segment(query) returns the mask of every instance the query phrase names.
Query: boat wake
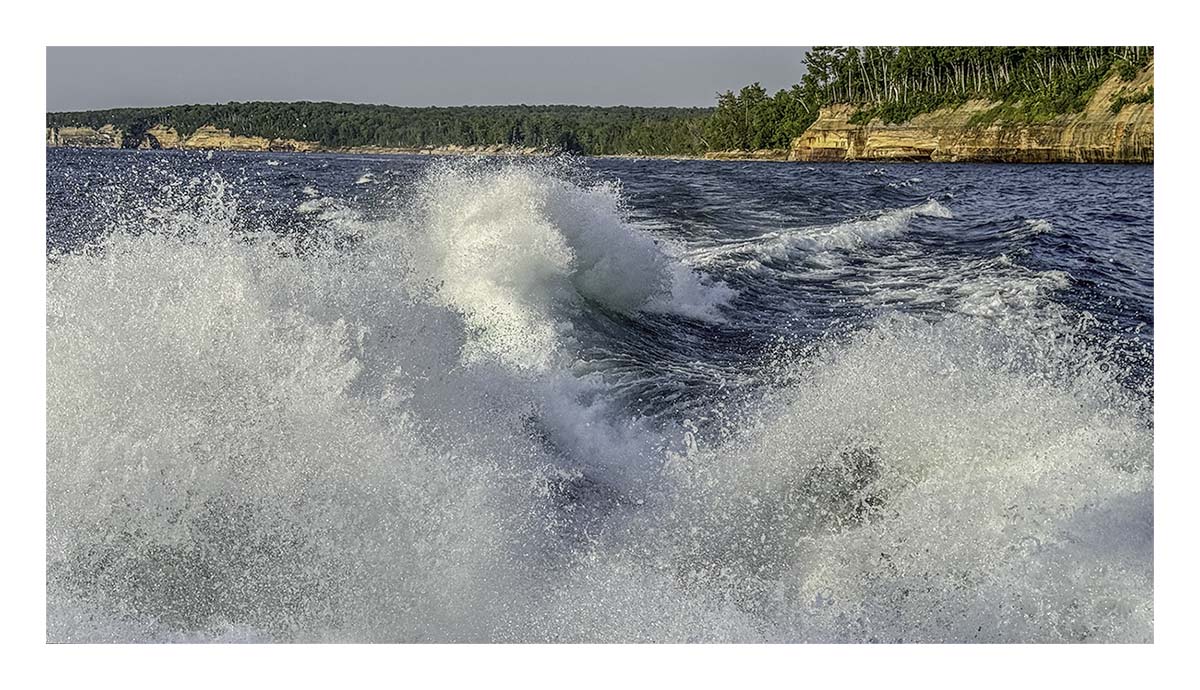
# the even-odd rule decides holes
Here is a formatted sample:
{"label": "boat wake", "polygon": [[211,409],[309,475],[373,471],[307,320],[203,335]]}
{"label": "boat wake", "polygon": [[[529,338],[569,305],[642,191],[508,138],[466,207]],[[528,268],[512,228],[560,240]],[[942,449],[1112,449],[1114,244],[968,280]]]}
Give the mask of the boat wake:
{"label": "boat wake", "polygon": [[[1152,435],[1148,395],[1128,388],[1110,354],[1089,336],[1087,320],[1061,317],[1029,329],[1040,309],[1010,309],[980,286],[937,320],[887,312],[849,333],[777,349],[755,373],[759,393],[744,401],[706,400],[686,413],[651,420],[622,406],[612,379],[584,362],[593,315],[600,314],[630,342],[685,322],[716,332],[739,318],[739,293],[711,268],[719,260],[771,262],[798,252],[851,251],[901,232],[912,218],[950,214],[936,201],[841,225],[761,237],[701,254],[671,251],[630,222],[618,187],[564,174],[554,163],[435,164],[404,193],[396,210],[374,220],[311,188],[297,213],[312,225],[243,233],[229,182],[205,177],[188,204],[139,208],[90,247],[50,257],[48,272],[48,622],[51,641],[1042,641],[1146,641],[1152,638]],[[1020,299],[1045,304],[1050,291],[1031,291]],[[1012,319],[983,318],[1006,308]]]}

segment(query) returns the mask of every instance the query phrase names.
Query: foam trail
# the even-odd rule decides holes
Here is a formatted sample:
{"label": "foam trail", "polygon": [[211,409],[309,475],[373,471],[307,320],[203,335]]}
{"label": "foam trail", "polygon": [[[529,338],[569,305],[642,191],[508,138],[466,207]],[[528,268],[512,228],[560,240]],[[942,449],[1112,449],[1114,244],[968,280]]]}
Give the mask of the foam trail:
{"label": "foam trail", "polygon": [[693,258],[702,263],[721,262],[732,260],[752,261],[757,264],[770,261],[786,261],[798,255],[852,250],[889,239],[901,234],[916,217],[952,218],[954,213],[933,198],[922,203],[904,208],[881,211],[873,216],[825,226],[819,226],[769,233],[748,239],[725,243],[696,252]]}

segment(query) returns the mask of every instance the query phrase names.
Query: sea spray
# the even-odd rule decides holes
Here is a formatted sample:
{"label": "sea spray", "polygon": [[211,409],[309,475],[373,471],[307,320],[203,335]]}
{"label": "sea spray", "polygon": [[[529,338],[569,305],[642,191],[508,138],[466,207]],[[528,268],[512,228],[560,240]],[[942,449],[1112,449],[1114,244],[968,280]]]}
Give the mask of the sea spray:
{"label": "sea spray", "polygon": [[414,204],[419,212],[421,259],[438,285],[442,301],[461,312],[478,335],[467,357],[493,356],[516,368],[545,369],[553,364],[548,359],[561,351],[560,339],[571,337],[570,310],[581,300],[618,312],[649,309],[678,312],[694,318],[718,319],[720,306],[733,295],[724,285],[708,283],[660,249],[651,238],[633,230],[625,218],[618,190],[611,184],[597,183],[580,185],[551,174],[550,170],[536,165],[496,167],[480,163],[436,166],[426,179]]}

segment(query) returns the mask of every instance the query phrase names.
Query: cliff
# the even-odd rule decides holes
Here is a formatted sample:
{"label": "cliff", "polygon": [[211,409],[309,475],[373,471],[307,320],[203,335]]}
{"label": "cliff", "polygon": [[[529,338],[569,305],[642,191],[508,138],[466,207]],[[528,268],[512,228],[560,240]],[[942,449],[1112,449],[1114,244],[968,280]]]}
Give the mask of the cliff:
{"label": "cliff", "polygon": [[1111,108],[1116,97],[1142,95],[1153,86],[1153,62],[1127,83],[1114,74],[1099,86],[1083,111],[1037,122],[1006,121],[1003,103],[973,100],[958,107],[922,114],[905,123],[887,124],[877,119],[864,124],[849,123],[856,109],[848,105],[834,105],[821,110],[817,120],[799,137],[794,139],[787,160],[804,161],[902,160],[919,161],[1073,162],[1153,163],[1153,102],[1127,103],[1114,114]]}
{"label": "cliff", "polygon": [[192,149],[206,149],[252,151],[315,151],[320,149],[320,145],[315,142],[286,139],[271,139],[255,136],[233,135],[227,130],[217,129],[209,124],[198,129],[179,144],[179,148]]}
{"label": "cliff", "polygon": [[47,128],[47,146],[56,147],[160,149],[208,149],[250,151],[321,151],[320,145],[314,142],[285,139],[271,139],[254,136],[233,135],[230,131],[206,125],[187,136],[182,136],[174,129],[158,125],[140,133],[124,132],[109,124],[96,129],[84,127]]}
{"label": "cliff", "polygon": [[98,148],[121,148],[123,140],[123,133],[112,125],[105,125],[97,129],[82,127],[47,128],[47,146]]}
{"label": "cliff", "polygon": [[180,136],[174,129],[156,125],[145,132],[144,136],[137,143],[138,148],[160,149],[165,148],[181,148],[186,138]]}

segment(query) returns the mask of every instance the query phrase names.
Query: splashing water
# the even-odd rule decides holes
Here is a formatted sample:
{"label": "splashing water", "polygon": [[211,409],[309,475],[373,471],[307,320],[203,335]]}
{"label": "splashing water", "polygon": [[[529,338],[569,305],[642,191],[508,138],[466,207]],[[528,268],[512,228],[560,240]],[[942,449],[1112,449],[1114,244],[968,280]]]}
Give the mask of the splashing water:
{"label": "splashing water", "polygon": [[[1053,298],[1073,285],[1063,271],[974,258],[942,267],[894,243],[958,219],[951,202],[918,201],[836,222],[690,242],[648,232],[622,189],[568,162],[430,164],[367,204],[345,190],[385,187],[355,184],[362,169],[346,169],[341,184],[296,179],[288,216],[250,208],[224,173],[198,174],[146,199],[121,196],[97,242],[50,254],[48,277],[48,623],[53,641],[1146,641],[1153,638],[1152,395],[1087,314]],[[851,327],[762,344],[751,331],[777,307],[770,282],[790,275],[841,291],[839,310],[868,308]],[[873,262],[910,269],[921,289],[899,284]],[[1040,220],[1031,242],[1053,237],[1060,223]],[[756,255],[768,277],[742,271],[751,252]],[[864,176],[890,195],[887,172]],[[265,174],[295,169],[297,157]]]}

